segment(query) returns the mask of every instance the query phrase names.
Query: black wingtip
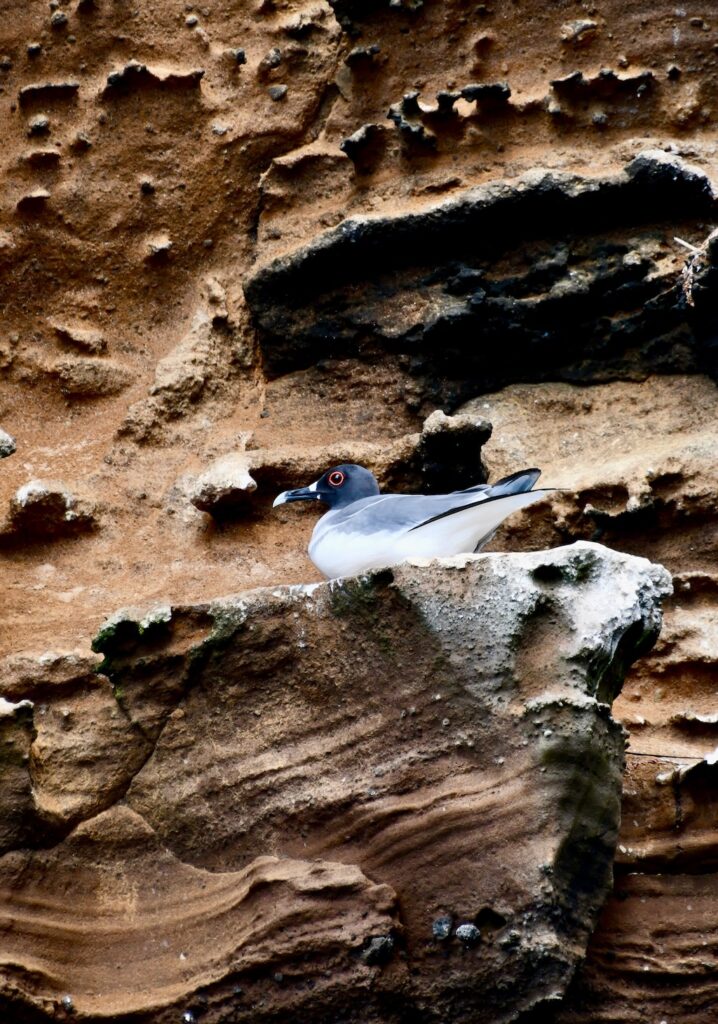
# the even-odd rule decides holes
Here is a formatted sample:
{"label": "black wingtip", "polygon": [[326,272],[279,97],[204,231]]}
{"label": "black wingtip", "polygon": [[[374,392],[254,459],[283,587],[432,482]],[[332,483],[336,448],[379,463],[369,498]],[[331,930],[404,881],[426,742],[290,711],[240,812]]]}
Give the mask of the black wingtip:
{"label": "black wingtip", "polygon": [[520,493],[531,490],[541,475],[541,470],[537,468],[529,468],[514,473],[502,479],[491,485],[490,490],[492,495]]}

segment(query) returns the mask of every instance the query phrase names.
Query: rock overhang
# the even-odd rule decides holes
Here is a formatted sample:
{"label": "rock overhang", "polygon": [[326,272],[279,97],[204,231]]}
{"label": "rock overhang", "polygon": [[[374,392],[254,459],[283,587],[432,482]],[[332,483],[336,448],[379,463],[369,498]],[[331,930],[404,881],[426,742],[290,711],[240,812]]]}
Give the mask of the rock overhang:
{"label": "rock overhang", "polygon": [[[710,369],[711,355],[695,311],[687,308],[680,280],[682,255],[674,242],[675,234],[699,232],[716,207],[712,181],[703,171],[662,150],[644,150],[619,172],[596,177],[537,169],[517,178],[470,187],[452,197],[390,215],[353,216],[296,249],[256,266],[244,281],[245,296],[259,330],[266,371],[275,377],[329,358],[375,357],[379,352],[404,355],[414,376],[424,379],[434,398],[453,408],[460,399],[518,380],[635,379],[650,372],[680,372]],[[527,269],[516,271],[524,253]]]}

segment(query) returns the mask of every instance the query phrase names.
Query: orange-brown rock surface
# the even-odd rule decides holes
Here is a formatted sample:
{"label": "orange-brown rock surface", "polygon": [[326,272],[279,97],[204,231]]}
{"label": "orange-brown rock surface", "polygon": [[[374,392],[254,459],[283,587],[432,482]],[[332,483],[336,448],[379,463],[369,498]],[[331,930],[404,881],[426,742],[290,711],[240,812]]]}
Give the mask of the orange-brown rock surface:
{"label": "orange-brown rock surface", "polygon": [[[459,0],[285,0],[125,3],[108,0],[53,0],[48,4],[0,3],[0,699],[2,737],[2,1014],[12,1022],[144,1014],[231,1020],[251,1012],[284,1020],[365,1012],[369,1020],[506,1019],[552,992],[538,1020],[712,1023],[715,1003],[716,885],[715,771],[718,559],[717,214],[718,16],[707,2],[464,3]],[[371,466],[385,487],[443,491],[536,464],[559,493],[506,523],[493,550],[528,551],[589,540],[666,565],[674,580],[661,636],[619,683],[626,661],[616,656],[613,716],[629,730],[615,886],[574,980],[603,892],[599,884],[571,935],[548,934],[543,989],[497,914],[481,917],[478,947],[426,937],[418,960],[401,877],[374,875],[356,787],[368,760],[346,781],[299,785],[312,759],[296,768],[297,806],[272,804],[260,781],[265,746],[293,761],[321,728],[360,759],[363,715],[376,699],[388,716],[395,682],[385,647],[416,641],[406,663],[426,668],[431,644],[391,589],[392,640],[366,627],[372,678],[356,691],[353,719],[332,718],[326,689],[343,657],[340,632],[319,631],[314,642],[329,669],[311,714],[277,690],[288,661],[283,622],[262,628],[262,697],[278,704],[260,708],[209,665],[205,684],[186,688],[187,654],[211,631],[214,602],[258,588],[318,581],[305,550],[315,511],[296,507],[270,511],[273,495],[347,459]],[[502,768],[473,757],[501,812],[559,830],[567,824],[527,768],[543,741],[535,735]],[[541,862],[498,823],[475,864],[449,827],[435,877]],[[101,673],[90,643],[107,619],[126,606],[156,610],[127,644],[125,678]],[[440,749],[444,715],[411,744],[413,771],[390,798],[409,803],[416,822],[443,812],[422,772],[421,750]],[[516,684],[561,661],[563,647],[547,616],[523,635]],[[344,856],[329,855],[311,806],[316,792],[336,800],[336,815],[358,815]],[[499,964],[507,995],[472,1009],[466,981],[474,965],[488,993]],[[168,921],[181,921],[194,951],[160,946]],[[273,961],[301,959],[314,988],[304,992]],[[392,728],[372,737],[374,758],[391,764]],[[218,980],[246,970],[261,972],[239,995]],[[442,752],[433,769],[450,784],[456,765]],[[581,736],[588,762],[605,741]],[[621,762],[615,738],[603,782]],[[410,840],[397,859],[412,878]]]}
{"label": "orange-brown rock surface", "polygon": [[[102,654],[93,706],[71,695],[67,707],[34,703],[34,736],[27,755],[29,702],[6,706],[19,737],[12,802],[28,818],[29,834],[8,836],[0,866],[3,991],[10,1015],[72,1003],[72,1012],[92,1021],[134,1012],[141,1021],[169,1021],[201,1009],[209,1020],[384,1020],[413,1013],[424,1020],[506,1020],[562,997],[606,896],[618,830],[625,733],[608,711],[627,665],[652,645],[660,627],[659,601],[673,588],[666,569],[583,542],[545,552],[465,557],[427,567],[409,565],[340,583],[256,590],[209,604],[119,612],[105,624],[93,645]],[[15,668],[18,689],[29,669],[23,662]]]}

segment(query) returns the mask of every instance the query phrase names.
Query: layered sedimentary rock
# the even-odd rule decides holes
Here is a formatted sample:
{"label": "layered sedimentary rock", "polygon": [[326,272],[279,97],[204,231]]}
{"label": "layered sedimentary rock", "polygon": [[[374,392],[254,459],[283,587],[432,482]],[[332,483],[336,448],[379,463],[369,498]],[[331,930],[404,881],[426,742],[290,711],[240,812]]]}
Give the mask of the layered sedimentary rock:
{"label": "layered sedimentary rock", "polygon": [[[20,662],[4,686],[35,696],[35,733],[25,773],[40,817],[33,832],[0,861],[3,996],[8,1014],[44,1011],[69,998],[73,1011],[89,1021],[132,1011],[142,1020],[168,1021],[201,1008],[208,1021],[276,1019],[382,1021],[413,1015],[416,1020],[503,1021],[562,998],[610,887],[619,816],[625,733],[609,714],[627,666],[653,644],[660,628],[660,600],[672,590],[668,573],[650,562],[582,543],[538,554],[470,556],[426,567],[409,565],[340,583],[249,592],[211,604],[117,613],[94,640],[104,658],[94,693],[97,726],[111,681],[116,725],[107,721],[102,775],[78,758],[71,740],[90,710],[70,695],[37,699],[30,665]],[[74,756],[74,788],[95,802],[63,807],[56,772]],[[56,830],[50,850],[16,848],[46,845],[49,826]],[[55,666],[60,679],[81,665]]]}
{"label": "layered sedimentary rock", "polygon": [[566,384],[516,385],[473,401],[461,415],[488,417],[495,426],[491,443],[483,450],[488,472],[493,476],[518,463],[540,462],[550,480],[567,488],[556,501],[550,518],[540,514],[508,525],[502,542],[510,548],[526,543],[547,545],[582,536],[657,558],[672,571],[675,590],[667,604],[662,635],[653,651],[631,670],[613,712],[630,732],[624,788],[621,834],[617,856],[618,885],[589,948],[588,964],[566,999],[569,1008],[559,1020],[640,1020],[643,1012],[660,1019],[708,1020],[714,991],[709,963],[716,932],[715,887],[714,752],[718,743],[715,709],[715,666],[718,655],[717,603],[718,585],[715,446],[718,388],[707,377],[663,377],[640,383],[619,382],[586,388]]}

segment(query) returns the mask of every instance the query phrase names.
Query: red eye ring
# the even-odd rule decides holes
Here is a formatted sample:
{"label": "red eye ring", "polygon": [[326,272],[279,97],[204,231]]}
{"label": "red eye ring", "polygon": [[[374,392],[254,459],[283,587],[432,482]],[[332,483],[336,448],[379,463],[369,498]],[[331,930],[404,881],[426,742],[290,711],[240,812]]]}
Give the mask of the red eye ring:
{"label": "red eye ring", "polygon": [[334,487],[340,487],[344,482],[347,476],[341,471],[338,470],[333,472],[329,475],[328,480],[329,484]]}

